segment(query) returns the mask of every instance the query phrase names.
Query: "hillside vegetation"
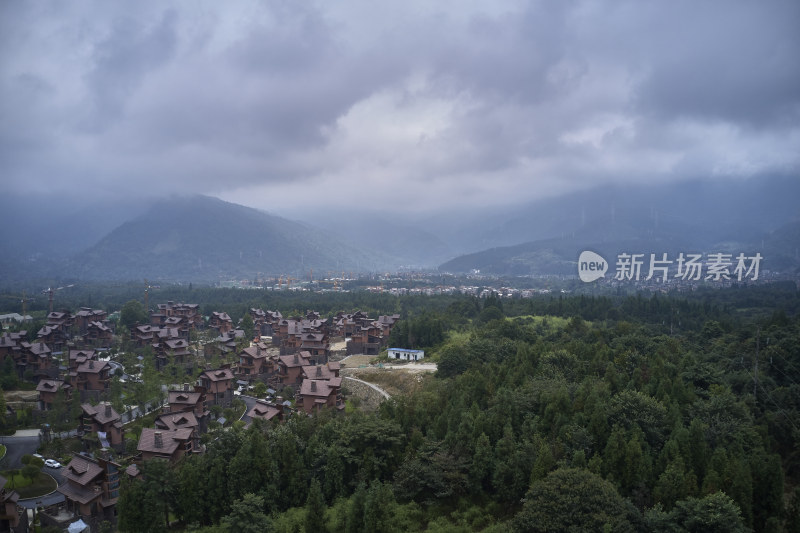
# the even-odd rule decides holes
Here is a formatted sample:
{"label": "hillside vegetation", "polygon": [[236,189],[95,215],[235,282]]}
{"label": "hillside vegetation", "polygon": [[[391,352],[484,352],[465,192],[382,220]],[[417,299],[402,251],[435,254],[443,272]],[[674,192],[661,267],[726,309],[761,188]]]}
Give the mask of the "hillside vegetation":
{"label": "hillside vegetation", "polygon": [[[377,413],[292,418],[287,424],[219,432],[209,441],[206,454],[189,458],[171,472],[156,464],[144,466],[145,482],[128,483],[120,498],[120,526],[123,531],[154,531],[164,527],[164,508],[153,510],[142,502],[157,501],[191,530],[230,531],[246,516],[262,531],[595,531],[793,531],[800,518],[800,459],[795,451],[800,434],[800,322],[797,316],[798,290],[774,285],[760,289],[716,291],[713,299],[704,297],[554,298],[513,301],[460,299],[434,311],[421,303],[405,312],[410,336],[435,340],[425,347],[440,366],[436,377],[422,381],[419,390],[384,403]],[[441,335],[423,325],[433,321],[445,330]]]}

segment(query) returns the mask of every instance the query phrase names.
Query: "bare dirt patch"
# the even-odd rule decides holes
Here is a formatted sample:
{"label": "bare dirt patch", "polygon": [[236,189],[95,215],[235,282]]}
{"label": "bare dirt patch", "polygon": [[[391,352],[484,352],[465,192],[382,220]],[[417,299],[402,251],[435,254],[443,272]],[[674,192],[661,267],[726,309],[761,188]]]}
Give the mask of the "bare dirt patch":
{"label": "bare dirt patch", "polygon": [[342,368],[346,368],[351,369],[369,365],[374,362],[377,356],[365,355],[352,355],[347,357],[341,361]]}
{"label": "bare dirt patch", "polygon": [[392,396],[399,395],[408,395],[413,394],[421,389],[423,382],[427,379],[432,379],[430,375],[419,373],[407,372],[403,370],[394,370],[374,368],[353,369],[347,372],[348,375],[376,385],[383,389]]}

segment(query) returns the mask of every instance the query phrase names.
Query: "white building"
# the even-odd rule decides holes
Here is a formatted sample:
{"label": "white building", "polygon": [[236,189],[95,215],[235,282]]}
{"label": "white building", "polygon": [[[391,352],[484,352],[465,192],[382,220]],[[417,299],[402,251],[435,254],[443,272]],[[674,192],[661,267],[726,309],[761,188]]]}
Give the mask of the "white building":
{"label": "white building", "polygon": [[388,348],[388,359],[393,360],[418,361],[424,358],[424,350],[418,350],[399,348]]}

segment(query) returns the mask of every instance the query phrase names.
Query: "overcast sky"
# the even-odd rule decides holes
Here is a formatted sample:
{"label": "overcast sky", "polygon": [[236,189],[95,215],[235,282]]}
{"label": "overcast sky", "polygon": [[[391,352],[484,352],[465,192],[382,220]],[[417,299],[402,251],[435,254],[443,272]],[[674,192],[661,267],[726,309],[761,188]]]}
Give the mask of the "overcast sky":
{"label": "overcast sky", "polygon": [[756,179],[770,175],[800,175],[800,1],[544,1],[538,2],[380,1],[32,2],[7,0],[0,3],[0,174],[4,190],[94,195],[201,193],[302,218],[302,211],[330,201],[353,207],[372,205],[422,211],[441,206],[476,206],[520,202],[609,183],[643,183],[690,179]]}

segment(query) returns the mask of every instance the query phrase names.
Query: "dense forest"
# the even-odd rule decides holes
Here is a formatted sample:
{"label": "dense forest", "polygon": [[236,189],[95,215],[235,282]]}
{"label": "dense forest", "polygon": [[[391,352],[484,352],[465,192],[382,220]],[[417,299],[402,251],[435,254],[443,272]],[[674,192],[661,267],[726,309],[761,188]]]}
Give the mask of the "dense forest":
{"label": "dense forest", "polygon": [[578,297],[516,300],[453,298],[395,301],[407,313],[395,339],[410,338],[430,350],[440,367],[419,393],[385,402],[377,413],[296,417],[282,424],[221,431],[209,441],[206,454],[189,458],[172,471],[156,461],[144,465],[144,481],[127,482],[120,500],[120,528],[125,531],[156,531],[171,518],[196,531],[568,531],[797,531],[800,526],[800,491],[795,488],[800,474],[800,324],[796,312],[799,294],[793,287],[769,286],[680,296]]}
{"label": "dense forest", "polygon": [[[126,482],[119,503],[119,528],[124,531],[159,531],[173,523],[192,531],[567,531],[800,531],[800,317],[800,294],[793,283],[666,294],[549,296],[527,299],[476,298],[461,296],[393,296],[360,292],[321,295],[165,287],[157,298],[191,301],[241,318],[249,306],[293,312],[312,308],[324,314],[361,308],[372,314],[400,313],[402,318],[392,333],[391,343],[426,349],[439,368],[415,394],[385,401],[378,412],[292,417],[285,423],[219,430],[210,436],[205,454],[188,458],[173,469],[155,460],[143,465],[144,479]],[[126,294],[93,305],[121,306]]]}

